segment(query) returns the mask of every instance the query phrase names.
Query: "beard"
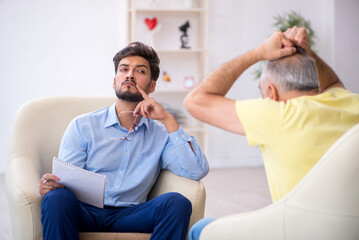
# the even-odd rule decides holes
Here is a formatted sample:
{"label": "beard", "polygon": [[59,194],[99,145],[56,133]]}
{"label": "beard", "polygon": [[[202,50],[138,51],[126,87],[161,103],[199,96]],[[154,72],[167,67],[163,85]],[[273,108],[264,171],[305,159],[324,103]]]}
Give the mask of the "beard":
{"label": "beard", "polygon": [[[126,87],[128,89],[122,90],[121,88],[124,83],[126,83],[126,81],[122,83],[120,88],[116,89],[116,96],[121,100],[128,102],[140,102],[144,100],[144,99],[140,93],[139,91],[135,92],[131,92],[130,90],[130,86]],[[135,82],[132,83],[136,84]],[[146,90],[145,92],[147,92]]]}
{"label": "beard", "polygon": [[124,91],[120,89],[116,90],[116,96],[121,100],[128,102],[139,102],[145,100],[139,92],[134,93],[129,91]]}

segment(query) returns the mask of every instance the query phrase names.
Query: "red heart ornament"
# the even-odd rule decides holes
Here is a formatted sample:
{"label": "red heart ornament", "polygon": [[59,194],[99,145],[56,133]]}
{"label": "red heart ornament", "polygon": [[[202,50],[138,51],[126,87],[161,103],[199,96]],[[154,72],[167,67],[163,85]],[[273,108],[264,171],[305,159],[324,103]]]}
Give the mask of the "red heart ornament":
{"label": "red heart ornament", "polygon": [[146,18],[145,21],[146,25],[148,26],[149,30],[152,30],[157,24],[157,19],[155,18],[151,18],[153,19]]}

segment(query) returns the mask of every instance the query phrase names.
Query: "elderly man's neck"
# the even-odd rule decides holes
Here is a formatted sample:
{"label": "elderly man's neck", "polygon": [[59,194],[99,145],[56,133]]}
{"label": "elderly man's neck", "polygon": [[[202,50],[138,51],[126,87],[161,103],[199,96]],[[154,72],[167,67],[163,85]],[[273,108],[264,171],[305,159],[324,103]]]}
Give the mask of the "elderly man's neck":
{"label": "elderly man's neck", "polygon": [[306,91],[300,90],[291,90],[280,93],[279,96],[278,101],[282,101],[286,102],[287,100],[304,96],[311,96],[319,94],[319,89],[313,89],[311,90],[304,90]]}

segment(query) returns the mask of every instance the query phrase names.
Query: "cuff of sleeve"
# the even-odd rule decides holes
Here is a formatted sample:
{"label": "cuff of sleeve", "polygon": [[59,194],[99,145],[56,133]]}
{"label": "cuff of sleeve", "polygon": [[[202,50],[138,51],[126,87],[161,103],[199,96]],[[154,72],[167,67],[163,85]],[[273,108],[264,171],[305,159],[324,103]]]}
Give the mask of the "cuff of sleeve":
{"label": "cuff of sleeve", "polygon": [[176,145],[182,144],[184,143],[191,142],[192,140],[192,138],[183,130],[181,126],[180,126],[178,130],[175,132],[169,134],[169,137],[171,141],[172,142]]}

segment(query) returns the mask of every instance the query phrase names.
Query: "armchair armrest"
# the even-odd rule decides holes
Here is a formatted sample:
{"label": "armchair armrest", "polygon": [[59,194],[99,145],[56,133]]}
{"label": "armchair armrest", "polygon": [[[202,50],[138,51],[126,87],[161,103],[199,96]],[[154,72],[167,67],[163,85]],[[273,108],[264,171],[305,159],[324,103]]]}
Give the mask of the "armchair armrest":
{"label": "armchair armrest", "polygon": [[205,206],[206,194],[205,189],[201,181],[197,181],[175,175],[175,174],[167,170],[162,170],[160,175],[155,185],[151,191],[149,195],[149,199],[151,199],[168,192],[176,192],[180,193],[184,196],[191,201],[193,210],[192,213],[189,226],[191,227],[197,221],[204,217],[204,210]]}
{"label": "armchair armrest", "polygon": [[10,217],[12,228],[13,240],[26,240],[39,239],[42,234],[42,226],[40,221],[41,215],[41,202],[42,198],[38,191],[39,177],[37,173],[39,173],[38,167],[34,160],[26,157],[15,157],[10,159],[8,163],[5,181],[6,185],[8,202],[10,213]]}

